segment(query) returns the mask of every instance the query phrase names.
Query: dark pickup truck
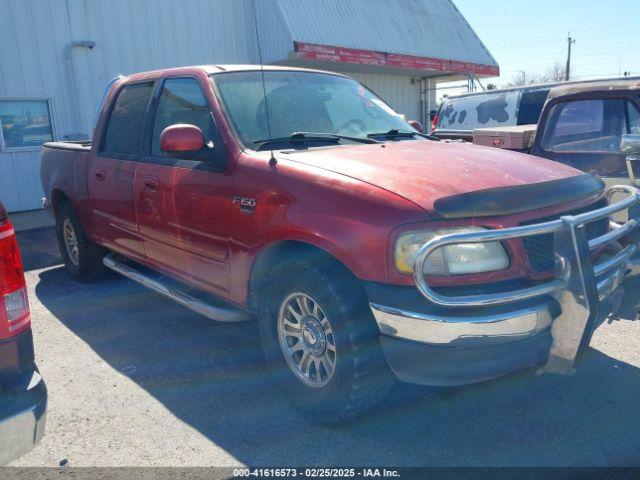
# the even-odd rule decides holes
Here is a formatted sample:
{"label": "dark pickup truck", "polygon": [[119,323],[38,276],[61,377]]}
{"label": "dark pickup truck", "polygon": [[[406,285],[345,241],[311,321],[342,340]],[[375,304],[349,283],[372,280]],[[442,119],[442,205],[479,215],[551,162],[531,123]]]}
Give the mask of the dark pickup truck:
{"label": "dark pickup truck", "polygon": [[640,86],[640,80],[634,79],[569,84],[555,87],[550,92],[537,124],[508,127],[481,128],[474,130],[474,144],[514,149],[559,162],[586,172],[594,172],[601,176],[607,186],[618,184],[637,184],[640,180]]}
{"label": "dark pickup truck", "polygon": [[[110,86],[99,115],[92,143],[46,143],[42,160],[42,181],[48,205],[56,219],[60,248],[70,274],[79,279],[95,276],[104,265],[210,318],[223,321],[258,320],[266,364],[293,403],[324,423],[344,420],[366,410],[384,395],[394,376],[403,381],[429,385],[459,385],[478,382],[536,364],[547,372],[570,373],[599,322],[617,308],[625,289],[621,284],[633,263],[640,194],[631,186],[607,189],[598,177],[537,157],[469,144],[439,141],[418,132],[363,85],[339,74],[283,67],[203,66],[149,72],[119,78]],[[629,222],[611,225],[609,216],[620,211],[631,211]],[[611,203],[613,192],[623,197]]]}

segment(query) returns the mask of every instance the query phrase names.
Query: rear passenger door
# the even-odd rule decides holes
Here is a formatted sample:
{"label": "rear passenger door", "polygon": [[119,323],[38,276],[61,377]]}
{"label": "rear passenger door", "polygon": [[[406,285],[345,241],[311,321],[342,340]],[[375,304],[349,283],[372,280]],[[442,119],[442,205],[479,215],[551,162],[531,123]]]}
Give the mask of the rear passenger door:
{"label": "rear passenger door", "polygon": [[[143,237],[147,261],[151,265],[168,272],[193,285],[224,297],[227,295],[229,278],[229,227],[231,176],[227,173],[213,170],[211,160],[226,156],[226,151],[216,126],[200,80],[193,77],[166,78],[157,88],[147,128],[145,154],[137,167],[135,179],[135,204],[140,233]],[[160,135],[167,126],[181,123],[194,125],[202,130],[205,140],[212,148],[195,155],[191,158],[173,158],[160,149]]]}
{"label": "rear passenger door", "polygon": [[87,183],[92,225],[90,230],[99,242],[113,250],[138,259],[144,258],[143,244],[138,231],[134,205],[134,182],[136,163],[139,159],[143,132],[143,123],[147,112],[154,87],[153,81],[144,83],[126,84],[117,93],[101,135],[96,155],[91,155],[87,171]]}

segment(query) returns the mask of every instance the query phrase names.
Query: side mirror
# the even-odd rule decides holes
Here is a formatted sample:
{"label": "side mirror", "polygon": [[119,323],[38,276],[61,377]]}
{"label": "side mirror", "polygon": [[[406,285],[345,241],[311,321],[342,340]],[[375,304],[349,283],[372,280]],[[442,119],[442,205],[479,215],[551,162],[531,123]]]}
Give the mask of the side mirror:
{"label": "side mirror", "polygon": [[424,133],[424,128],[420,121],[414,120],[409,120],[408,122],[411,127],[412,127],[420,133]]}
{"label": "side mirror", "polygon": [[181,157],[187,154],[193,154],[202,150],[205,146],[205,141],[203,132],[196,126],[189,124],[175,124],[165,128],[162,132],[160,138],[160,146],[163,151],[172,156]]}
{"label": "side mirror", "polygon": [[629,176],[633,185],[640,186],[640,134],[626,134],[621,137],[620,152],[626,155],[626,163]]}

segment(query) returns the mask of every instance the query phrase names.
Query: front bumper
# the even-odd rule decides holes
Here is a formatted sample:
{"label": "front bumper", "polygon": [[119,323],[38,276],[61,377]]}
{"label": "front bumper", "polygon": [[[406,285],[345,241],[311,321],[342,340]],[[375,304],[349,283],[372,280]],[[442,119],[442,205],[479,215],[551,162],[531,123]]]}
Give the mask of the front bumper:
{"label": "front bumper", "polygon": [[[531,365],[545,364],[543,372],[570,374],[589,343],[594,330],[605,318],[618,309],[624,294],[622,283],[638,256],[638,226],[640,222],[640,192],[632,187],[621,186],[608,189],[606,194],[609,200],[614,193],[628,193],[628,198],[603,208],[575,216],[565,216],[556,221],[499,230],[451,234],[435,238],[423,246],[418,254],[414,274],[417,291],[409,295],[405,287],[367,287],[370,306],[381,333],[381,344],[390,367],[399,379],[413,383],[436,385],[455,385],[480,381]],[[437,249],[450,244],[502,240],[553,232],[556,263],[556,278],[546,283],[514,289],[513,285],[495,292],[460,295],[448,295],[430,288],[421,272],[428,256]],[[611,232],[588,241],[584,228],[586,224],[612,215],[623,210],[628,210],[629,221],[624,224],[612,224]],[[591,264],[591,251],[605,247],[617,249],[614,253],[595,264]],[[379,293],[381,288],[403,289],[404,301],[380,300],[394,298],[389,292]],[[417,292],[423,296],[421,304],[416,301]]]}

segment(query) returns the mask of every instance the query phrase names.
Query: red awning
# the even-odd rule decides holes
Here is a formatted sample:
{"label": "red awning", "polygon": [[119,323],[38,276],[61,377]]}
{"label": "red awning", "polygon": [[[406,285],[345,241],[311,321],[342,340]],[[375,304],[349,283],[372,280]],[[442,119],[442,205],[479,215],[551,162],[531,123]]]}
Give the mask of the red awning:
{"label": "red awning", "polygon": [[498,65],[487,65],[443,59],[372,51],[359,49],[299,42],[294,42],[294,58],[306,60],[380,66],[430,72],[455,73],[470,73],[480,76],[499,76],[500,72]]}

